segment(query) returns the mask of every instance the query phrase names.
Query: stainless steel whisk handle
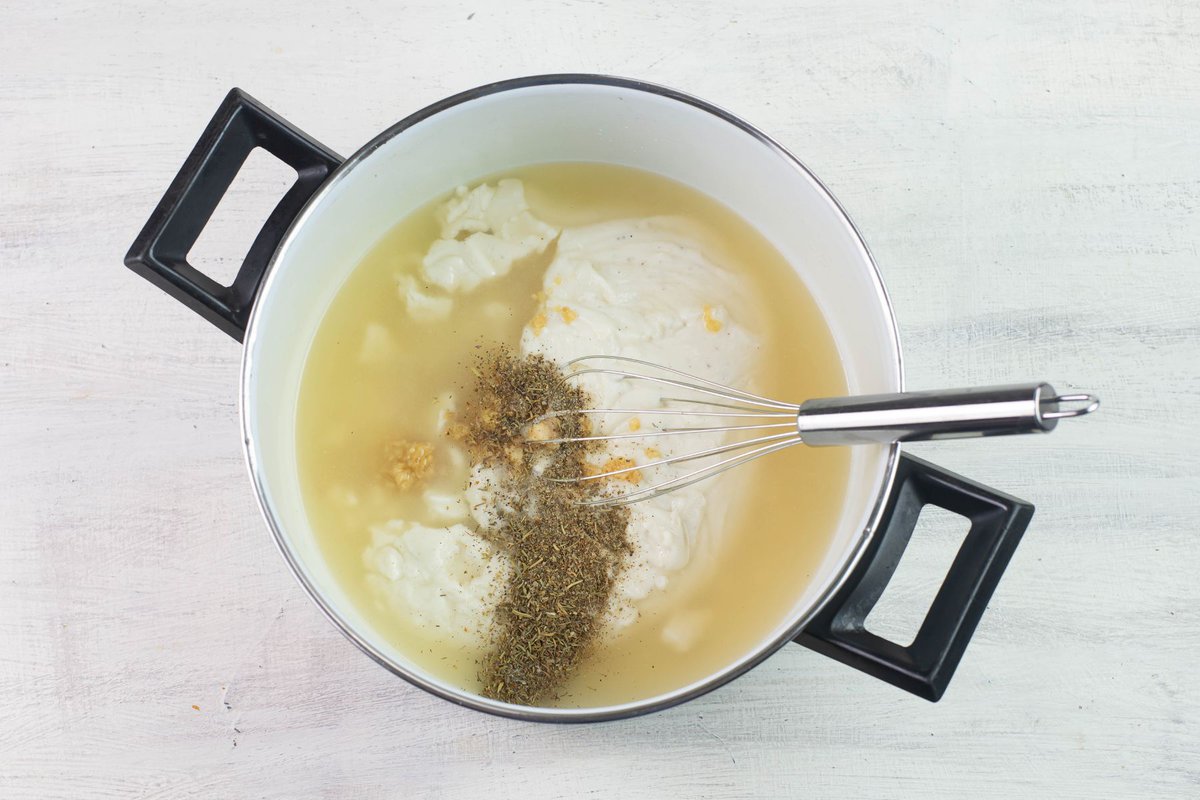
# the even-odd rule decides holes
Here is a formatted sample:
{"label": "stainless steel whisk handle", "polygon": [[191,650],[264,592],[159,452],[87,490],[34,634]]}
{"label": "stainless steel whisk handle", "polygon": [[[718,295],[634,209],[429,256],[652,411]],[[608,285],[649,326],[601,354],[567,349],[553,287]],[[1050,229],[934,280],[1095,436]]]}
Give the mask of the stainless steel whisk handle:
{"label": "stainless steel whisk handle", "polygon": [[1089,394],[1059,395],[1045,382],[999,386],[816,399],[803,403],[798,412],[797,427],[803,443],[813,446],[900,442],[1044,432],[1053,430],[1058,420],[1092,413],[1099,405],[1099,398]]}

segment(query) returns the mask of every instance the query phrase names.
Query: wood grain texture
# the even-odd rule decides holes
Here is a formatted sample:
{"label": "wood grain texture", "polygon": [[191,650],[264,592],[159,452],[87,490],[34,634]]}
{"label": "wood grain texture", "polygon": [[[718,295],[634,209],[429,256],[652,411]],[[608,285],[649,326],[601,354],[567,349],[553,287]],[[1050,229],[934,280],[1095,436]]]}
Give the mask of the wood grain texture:
{"label": "wood grain texture", "polygon": [[[1200,146],[1200,5],[1172,0],[761,2],[336,2],[82,2],[5,4],[0,11],[0,635],[0,796],[5,798],[780,797],[1197,797],[1200,792],[1200,551],[1200,311]],[[1043,439],[925,446],[915,452],[1036,503],[1039,509],[944,701],[932,706],[798,648],[787,649],[730,686],[675,710],[627,722],[578,727],[519,724],[459,709],[392,678],[347,644],[306,600],[268,540],[243,472],[236,418],[237,346],[120,266],[122,255],[226,90],[238,84],[343,154],[405,114],[449,93],[498,78],[549,71],[607,71],[679,86],[734,110],[777,136],[828,182],[866,234],[888,282],[902,330],[910,387],[1044,378],[1101,393],[1103,413]],[[900,597],[927,598],[937,577],[917,563]],[[929,532],[951,548],[958,531],[944,525]]]}

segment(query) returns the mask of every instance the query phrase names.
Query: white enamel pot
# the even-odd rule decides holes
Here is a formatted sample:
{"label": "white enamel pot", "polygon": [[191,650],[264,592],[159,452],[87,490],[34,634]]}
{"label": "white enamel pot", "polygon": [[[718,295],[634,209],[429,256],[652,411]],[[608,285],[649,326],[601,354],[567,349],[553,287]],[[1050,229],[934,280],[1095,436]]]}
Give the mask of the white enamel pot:
{"label": "white enamel pot", "polygon": [[[286,561],[310,596],[345,635],[383,667],[436,695],[474,709],[528,720],[593,721],[632,716],[683,702],[723,685],[793,640],[931,701],[940,698],[1033,512],[1032,506],[901,453],[898,445],[853,447],[849,488],[831,545],[813,580],[797,583],[791,612],[771,633],[703,680],[624,705],[580,709],[515,707],[468,692],[428,675],[376,631],[355,608],[324,561],[301,500],[293,427],[302,368],[317,325],[346,276],[386,231],[411,212],[458,185],[527,164],[586,160],[630,166],[664,175],[714,197],[754,225],[792,264],[822,310],[835,339],[851,394],[901,391],[903,369],[895,322],[878,270],[857,230],[832,195],[800,161],[758,129],[721,109],[680,92],[636,81],[590,75],[549,75],[499,82],[449,97],[398,122],[344,160],[237,89],[228,95],[125,259],[128,266],[244,344],[240,405],[246,460],[264,517]],[[864,630],[864,620],[888,583],[923,506],[931,503],[968,517],[972,526],[913,643],[903,647]],[[297,170],[298,179],[266,221],[231,287],[221,286],[189,265],[185,257],[250,151],[260,146]]]}

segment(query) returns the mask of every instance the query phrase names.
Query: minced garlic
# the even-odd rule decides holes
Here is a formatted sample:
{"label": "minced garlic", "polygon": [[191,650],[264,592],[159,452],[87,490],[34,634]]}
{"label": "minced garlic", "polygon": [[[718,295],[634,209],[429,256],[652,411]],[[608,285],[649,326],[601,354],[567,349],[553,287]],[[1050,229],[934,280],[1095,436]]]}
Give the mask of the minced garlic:
{"label": "minced garlic", "polygon": [[405,440],[398,440],[388,444],[386,448],[386,456],[388,464],[388,474],[400,490],[407,490],[421,482],[431,470],[434,452],[433,444],[426,442],[412,442]]}

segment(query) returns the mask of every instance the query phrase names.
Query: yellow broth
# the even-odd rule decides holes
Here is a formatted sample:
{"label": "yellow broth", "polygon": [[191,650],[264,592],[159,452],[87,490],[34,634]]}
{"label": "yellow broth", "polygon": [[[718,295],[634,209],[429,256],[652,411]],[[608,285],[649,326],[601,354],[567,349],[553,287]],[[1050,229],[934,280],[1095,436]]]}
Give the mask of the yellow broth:
{"label": "yellow broth", "polygon": [[[306,360],[296,423],[298,469],[307,510],[325,558],[346,591],[377,630],[426,672],[469,691],[479,691],[477,649],[443,640],[414,626],[368,590],[363,554],[370,540],[369,527],[395,518],[422,519],[421,491],[400,492],[386,475],[383,450],[393,440],[440,441],[433,429],[437,396],[452,391],[461,397],[472,380],[467,366],[480,342],[517,347],[522,329],[533,315],[550,253],[516,265],[508,276],[456,297],[451,316],[439,321],[409,320],[397,289],[397,276],[418,271],[422,256],[439,234],[435,213],[441,198],[402,220],[378,242],[347,279],[324,316]],[[639,605],[640,617],[629,628],[596,644],[555,705],[578,707],[617,704],[647,698],[702,679],[739,658],[782,621],[826,552],[843,502],[850,458],[844,449],[797,446],[739,468],[731,510],[724,530],[710,532],[717,544],[695,549],[692,563]],[[679,214],[702,225],[708,256],[744,280],[755,305],[754,319],[744,321],[762,340],[754,387],[766,396],[793,401],[845,393],[845,380],[833,340],[817,307],[794,270],[753,227],[718,202],[686,186],[643,171],[603,164],[554,163],[526,167],[497,176],[522,179],[534,215],[556,226],[573,226],[626,217]],[[702,634],[682,653],[664,640],[663,627],[683,610],[708,618]],[[453,464],[439,447],[428,487],[460,492],[468,478],[465,464]],[[376,348],[374,360],[359,359],[363,346]],[[497,300],[512,313],[495,315]]]}

